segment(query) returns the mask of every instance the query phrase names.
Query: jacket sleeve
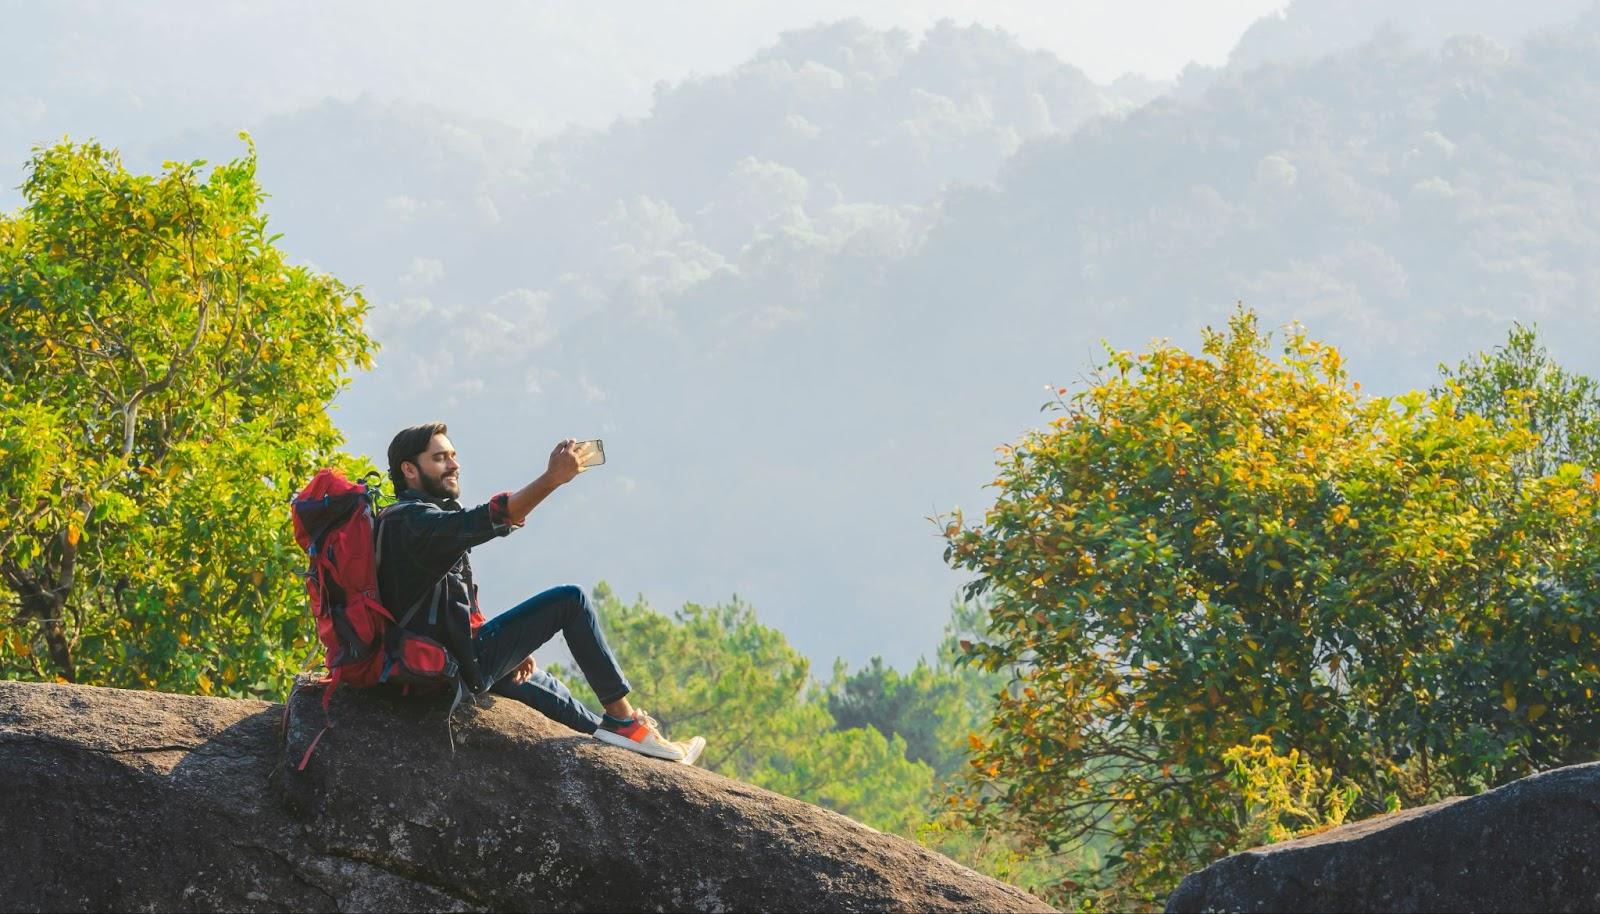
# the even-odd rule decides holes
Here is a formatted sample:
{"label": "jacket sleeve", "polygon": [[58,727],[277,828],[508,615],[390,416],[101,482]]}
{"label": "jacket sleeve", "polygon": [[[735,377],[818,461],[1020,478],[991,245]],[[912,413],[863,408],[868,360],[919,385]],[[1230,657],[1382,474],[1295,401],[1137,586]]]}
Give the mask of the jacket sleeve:
{"label": "jacket sleeve", "polygon": [[430,574],[443,575],[470,549],[494,538],[504,536],[521,525],[511,523],[508,505],[509,493],[499,493],[485,503],[462,511],[447,511],[426,502],[417,502],[401,511],[396,519],[404,530],[403,539],[407,556]]}

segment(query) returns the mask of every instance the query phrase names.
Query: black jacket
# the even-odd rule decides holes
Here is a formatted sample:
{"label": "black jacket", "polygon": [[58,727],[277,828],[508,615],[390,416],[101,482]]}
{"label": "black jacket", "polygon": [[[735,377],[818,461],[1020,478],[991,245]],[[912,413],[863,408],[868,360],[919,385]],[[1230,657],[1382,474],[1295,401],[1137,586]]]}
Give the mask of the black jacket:
{"label": "black jacket", "polygon": [[399,621],[415,607],[405,628],[441,643],[456,660],[466,686],[477,693],[491,685],[482,681],[472,644],[473,633],[482,622],[468,554],[472,547],[515,530],[508,513],[509,493],[499,493],[483,504],[467,510],[453,499],[439,499],[409,488],[399,493],[396,502],[381,512],[377,544],[379,596],[383,604]]}

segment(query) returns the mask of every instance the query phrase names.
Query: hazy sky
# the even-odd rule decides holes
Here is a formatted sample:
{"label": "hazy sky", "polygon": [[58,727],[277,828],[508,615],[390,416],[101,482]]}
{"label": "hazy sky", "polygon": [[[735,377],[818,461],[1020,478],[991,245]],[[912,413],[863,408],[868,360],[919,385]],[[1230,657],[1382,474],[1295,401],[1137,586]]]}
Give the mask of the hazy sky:
{"label": "hazy sky", "polygon": [[[1055,129],[1066,129],[1096,103],[1056,70],[1065,62],[1103,84],[1131,71],[1156,80],[1173,77],[1191,61],[1218,66],[1253,21],[1282,7],[1280,0],[1095,0],[1077,3],[963,0],[783,3],[767,0],[578,4],[483,2],[464,7],[406,0],[122,3],[74,0],[46,4],[0,0],[0,207],[14,207],[28,147],[66,135],[118,145],[135,168],[155,169],[162,157],[226,157],[240,153],[232,131],[250,128],[260,141],[271,212],[290,252],[364,286],[375,302],[374,328],[385,347],[379,369],[403,358],[406,334],[380,319],[390,312],[413,313],[421,296],[461,313],[461,332],[482,331],[487,301],[568,317],[516,254],[473,261],[472,250],[503,248],[522,232],[545,238],[559,269],[603,285],[651,268],[620,262],[587,203],[555,213],[537,199],[521,203],[531,142],[472,120],[486,117],[537,136],[649,115],[661,85],[710,80],[677,96],[672,111],[722,112],[715,128],[669,115],[640,141],[656,153],[679,146],[683,160],[658,187],[646,154],[592,174],[599,214],[640,192],[679,202],[686,218],[725,228],[756,219],[728,239],[696,238],[736,254],[761,221],[792,208],[786,197],[805,159],[739,164],[726,182],[712,174],[764,114],[763,70],[724,80],[791,31],[852,17],[871,29],[904,29],[914,44],[941,19],[1001,28],[1045,59],[1023,66],[1002,42],[945,32],[925,74],[850,101],[824,101],[820,119],[860,117],[876,128],[844,129],[845,171],[811,173],[820,194],[834,177],[882,193],[924,203],[944,179],[992,179],[1019,126],[1014,78],[1055,100]],[[598,568],[589,549],[523,536],[522,551],[541,550],[537,582],[507,549],[483,556],[486,601],[503,607],[529,585],[608,578],[625,594],[646,592],[660,607],[746,595],[824,668],[839,653],[857,663],[880,651],[900,663],[931,648],[959,577],[943,567],[925,513],[950,506],[955,496],[905,492],[892,512],[869,505],[833,482],[835,513],[870,515],[827,537],[792,522],[765,479],[803,470],[749,457],[744,488],[697,492],[675,477],[656,481],[627,464],[660,463],[641,429],[613,427],[619,470],[543,513],[552,526],[573,525],[573,542],[609,544]],[[597,408],[624,409],[626,388],[619,369],[602,372],[614,401],[558,389],[544,375],[536,427],[593,429]],[[844,207],[807,223],[806,237],[871,237],[880,221],[889,247],[903,246],[913,210]],[[380,455],[388,430],[361,428],[392,376],[359,377],[340,420],[355,449]],[[474,450],[474,485],[524,472],[484,446]],[[401,229],[397,201],[425,211],[417,237],[376,239],[371,231]],[[669,549],[657,519],[694,518],[707,529]],[[603,353],[563,343],[564,365],[545,352],[543,372],[574,370]],[[961,480],[983,476],[996,432],[984,433]],[[830,61],[864,88],[878,62]],[[661,202],[629,203],[623,221],[634,231]],[[466,402],[449,411],[465,445],[474,440]],[[881,53],[896,43],[868,38],[844,55]],[[700,507],[648,502],[657,491],[673,491]],[[685,186],[696,162],[715,181]],[[891,517],[902,528],[898,541],[876,530]],[[882,616],[841,632],[841,617]],[[496,390],[469,399],[490,410]],[[733,378],[715,389],[739,390],[749,379]],[[959,104],[923,92],[922,86],[963,99]],[[593,242],[556,245],[561,234]],[[327,100],[361,100],[347,110]],[[894,467],[899,457],[860,467]]]}
{"label": "hazy sky", "polygon": [[[606,581],[661,608],[742,596],[825,671],[834,656],[905,664],[932,648],[963,575],[946,568],[932,513],[986,507],[995,446],[1038,424],[1040,390],[1082,378],[1106,340],[1129,349],[1165,333],[1186,346],[1243,298],[1273,325],[1297,319],[1344,350],[1370,391],[1431,384],[1438,364],[1494,344],[1512,319],[1539,319],[1574,369],[1600,374],[1590,341],[1600,314],[1599,132],[1600,16],[1583,0],[1511,8],[1497,0],[1299,0],[1278,17],[1279,2],[885,2],[475,3],[469,10],[416,2],[144,3],[0,1],[0,209],[14,206],[29,147],[68,135],[121,147],[132,169],[154,171],[163,159],[239,156],[238,128],[254,134],[272,223],[289,255],[364,288],[381,352],[333,411],[352,452],[381,455],[397,422],[445,417],[465,457],[470,499],[526,481],[559,435],[606,437],[611,465],[541,509],[538,525],[475,558],[491,612],[553,583]],[[1126,71],[1169,80],[1191,61],[1230,68],[1188,74],[1165,101],[1141,107],[1152,86],[1105,86]],[[850,442],[849,459],[834,459],[818,442]]]}
{"label": "hazy sky", "polygon": [[771,0],[701,0],[666,4],[621,0],[604,3],[480,2],[464,5],[398,0],[351,2],[164,2],[159,16],[146,4],[0,2],[0,57],[8,58],[11,88],[0,87],[0,118],[36,119],[61,130],[77,125],[56,120],[69,98],[87,96],[120,99],[128,108],[160,119],[228,116],[245,122],[333,97],[348,98],[363,94],[425,102],[547,133],[570,123],[601,127],[616,116],[644,114],[656,82],[725,70],[746,60],[784,31],[853,16],[879,28],[901,27],[919,34],[942,17],[1000,27],[1015,33],[1023,45],[1052,51],[1100,82],[1131,71],[1155,78],[1172,77],[1190,61],[1219,65],[1251,21],[1285,6],[1280,0],[928,0],[826,0],[801,4]]}

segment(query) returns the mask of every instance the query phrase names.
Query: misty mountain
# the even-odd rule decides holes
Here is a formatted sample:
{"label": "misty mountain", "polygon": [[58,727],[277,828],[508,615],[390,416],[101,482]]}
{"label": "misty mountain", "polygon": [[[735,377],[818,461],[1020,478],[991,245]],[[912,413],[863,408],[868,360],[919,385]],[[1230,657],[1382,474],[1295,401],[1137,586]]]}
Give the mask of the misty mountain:
{"label": "misty mountain", "polygon": [[1301,64],[1365,44],[1380,32],[1404,38],[1419,48],[1433,49],[1455,36],[1474,35],[1507,46],[1516,45],[1531,34],[1569,22],[1594,5],[1593,0],[1542,0],[1538,4],[1464,3],[1457,0],[1409,0],[1399,3],[1376,0],[1293,0],[1280,15],[1260,18],[1242,36],[1227,61],[1230,69],[1245,71],[1267,64]]}
{"label": "misty mountain", "polygon": [[[1092,365],[1100,338],[1133,349],[1162,334],[1189,342],[1242,298],[1273,324],[1297,320],[1344,348],[1367,389],[1392,392],[1431,383],[1437,365],[1498,342],[1512,319],[1538,320],[1570,367],[1600,373],[1600,349],[1586,344],[1596,324],[1595,128],[1599,33],[1588,19],[1510,47],[1465,35],[1428,49],[1386,30],[1365,44],[1305,63],[1226,73],[1200,99],[1159,99],[1136,110],[1027,140],[998,166],[993,184],[950,185],[924,200],[816,197],[826,163],[792,167],[799,149],[734,160],[709,203],[642,195],[616,203],[600,235],[584,245],[607,254],[597,270],[565,276],[521,313],[538,315],[550,361],[516,365],[531,386],[566,401],[586,397],[616,424],[624,448],[671,459],[628,474],[635,489],[603,507],[608,517],[639,510],[662,521],[617,544],[654,575],[654,545],[686,534],[704,547],[679,545],[695,567],[712,567],[814,654],[837,633],[808,631],[811,619],[847,618],[872,650],[887,650],[937,602],[939,544],[923,515],[957,506],[981,507],[993,448],[1035,422],[1045,385],[1071,385]],[[667,493],[722,491],[716,503],[681,505]],[[541,409],[509,397],[504,413],[536,421]],[[813,602],[846,581],[845,609]],[[528,325],[501,313],[501,332]]]}
{"label": "misty mountain", "polygon": [[[437,107],[360,97],[250,120],[275,227],[288,251],[366,289],[381,353],[334,407],[353,448],[380,457],[396,427],[444,417],[464,458],[467,496],[482,497],[535,476],[558,436],[605,437],[610,461],[544,505],[513,543],[486,545],[475,558],[491,612],[547,584],[601,580],[664,606],[741,595],[813,658],[908,660],[931,645],[960,578],[945,569],[931,513],[985,507],[994,449],[1038,422],[1046,387],[1074,384],[1096,361],[1100,340],[1134,349],[1163,334],[1188,344],[1242,299],[1272,324],[1296,319],[1343,348],[1363,385],[1387,392],[1431,383],[1436,365],[1498,342],[1511,319],[1538,320],[1568,367],[1600,374],[1596,291],[1600,22],[1555,3],[1514,19],[1487,2],[1407,7],[1301,1],[1252,28],[1226,68],[1186,74],[1178,90],[1132,78],[1107,86],[999,31],[943,25],[919,36],[843,22],[788,34],[738,68],[658,86],[649,115],[551,136]],[[244,149],[229,131],[198,124],[122,145],[132,166],[152,169],[164,158],[230,158]]]}
{"label": "misty mountain", "polygon": [[897,293],[896,299],[953,293],[952,253],[989,243],[995,272],[1008,277],[1013,309],[1043,318],[1058,307],[1187,340],[1201,315],[1219,316],[1233,299],[1244,299],[1275,321],[1300,320],[1348,349],[1358,373],[1390,390],[1426,384],[1436,363],[1496,342],[1511,320],[1539,320],[1569,364],[1592,373],[1600,368],[1600,351],[1586,343],[1597,325],[1595,186],[1598,166],[1594,98],[1600,87],[1600,19],[1592,14],[1561,29],[1537,34],[1513,49],[1473,35],[1452,38],[1436,49],[1421,49],[1391,34],[1305,65],[1267,67],[1225,77],[1197,102],[1157,101],[1122,120],[1100,120],[1069,137],[1040,140],[1013,156],[997,186],[947,203],[944,230],[930,240],[906,272],[917,291]]}
{"label": "misty mountain", "polygon": [[[373,304],[370,327],[383,345],[375,372],[358,378],[336,408],[354,448],[380,456],[397,425],[443,415],[467,461],[467,486],[513,486],[540,469],[549,446],[561,434],[606,436],[613,463],[540,510],[540,523],[521,535],[540,560],[485,549],[479,563],[490,608],[554,580],[609,581],[662,602],[746,596],[816,656],[912,655],[920,649],[899,631],[918,624],[933,636],[957,580],[943,568],[926,514],[949,507],[919,481],[927,459],[909,450],[873,386],[884,354],[850,328],[852,302],[870,303],[889,266],[916,250],[938,218],[945,188],[991,180],[1023,144],[1144,103],[1161,87],[1133,78],[1098,87],[1074,68],[999,31],[945,25],[918,36],[845,22],[792,33],[733,71],[659,87],[651,116],[542,140],[502,123],[367,97],[267,118],[253,129],[274,224],[290,250],[363,287]],[[244,148],[228,131],[203,128],[123,149],[134,167],[155,168],[165,157],[229,158]],[[967,468],[983,474],[992,442],[979,437]],[[880,510],[888,475],[906,480],[890,512]],[[936,583],[908,580],[902,569],[909,560]],[[859,631],[877,631],[872,644],[851,645]]]}

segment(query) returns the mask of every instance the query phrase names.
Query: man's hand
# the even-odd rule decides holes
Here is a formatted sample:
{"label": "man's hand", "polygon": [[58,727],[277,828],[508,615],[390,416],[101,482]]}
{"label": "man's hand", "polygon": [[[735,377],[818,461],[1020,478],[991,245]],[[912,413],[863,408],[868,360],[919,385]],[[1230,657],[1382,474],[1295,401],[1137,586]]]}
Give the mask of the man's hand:
{"label": "man's hand", "polygon": [[517,667],[512,671],[511,676],[515,684],[520,685],[526,683],[532,676],[536,669],[535,659],[531,654]]}
{"label": "man's hand", "polygon": [[511,494],[507,502],[507,508],[510,522],[515,525],[521,525],[532,510],[556,489],[569,482],[584,470],[577,449],[577,440],[570,438],[558,443],[550,455],[546,472],[536,479]]}
{"label": "man's hand", "polygon": [[569,438],[557,444],[549,457],[546,475],[552,483],[558,486],[569,482],[584,470],[576,446],[577,440]]}

